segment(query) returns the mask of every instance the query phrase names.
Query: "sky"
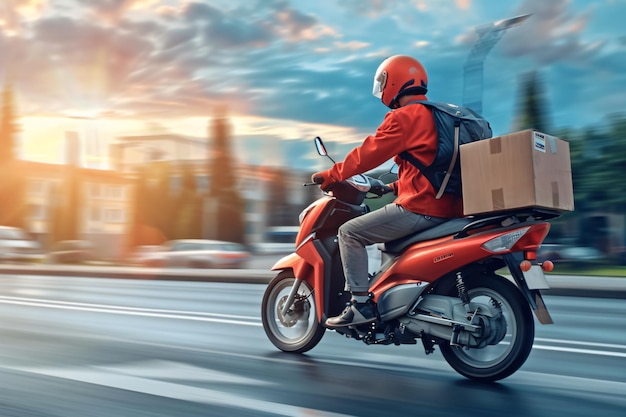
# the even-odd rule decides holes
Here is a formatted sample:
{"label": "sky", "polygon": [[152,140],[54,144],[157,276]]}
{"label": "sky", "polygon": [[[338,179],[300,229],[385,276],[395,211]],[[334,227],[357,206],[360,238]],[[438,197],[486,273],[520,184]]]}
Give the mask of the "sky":
{"label": "sky", "polygon": [[82,140],[83,165],[107,168],[108,145],[121,136],[170,133],[206,139],[209,120],[224,105],[231,122],[234,152],[240,163],[289,166],[309,170],[320,164],[311,140],[319,134],[329,145],[331,153],[339,158],[376,130],[388,109],[371,95],[373,76],[382,59],[395,54],[412,55],[423,63],[429,75],[429,99],[463,104],[464,65],[478,38],[476,29],[502,19],[531,13],[525,22],[506,31],[484,60],[482,110],[497,136],[513,131],[519,80],[531,71],[538,71],[544,91],[551,129],[601,127],[608,114],[626,111],[626,28],[626,0],[316,0],[0,0],[0,82],[12,86],[20,130],[20,158],[45,162],[64,163],[64,132],[77,131]]}

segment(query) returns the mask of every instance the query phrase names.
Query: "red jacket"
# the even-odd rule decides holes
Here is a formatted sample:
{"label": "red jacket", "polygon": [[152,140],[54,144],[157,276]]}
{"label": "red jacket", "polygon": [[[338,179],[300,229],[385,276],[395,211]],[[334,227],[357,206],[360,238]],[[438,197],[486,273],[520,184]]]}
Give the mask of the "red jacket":
{"label": "red jacket", "polygon": [[[436,191],[424,175],[411,163],[398,157],[399,153],[407,150],[424,165],[429,165],[434,159],[437,147],[437,133],[431,110],[420,104],[410,104],[388,112],[374,135],[368,136],[360,146],[349,152],[343,162],[339,162],[326,172],[334,181],[340,181],[357,174],[366,172],[375,168],[394,157],[394,162],[399,164],[398,181],[392,185],[397,196],[395,203],[412,212],[436,217],[451,218],[463,216],[462,198],[446,193],[439,199],[435,199]],[[425,100],[426,96],[418,96],[415,100]]]}

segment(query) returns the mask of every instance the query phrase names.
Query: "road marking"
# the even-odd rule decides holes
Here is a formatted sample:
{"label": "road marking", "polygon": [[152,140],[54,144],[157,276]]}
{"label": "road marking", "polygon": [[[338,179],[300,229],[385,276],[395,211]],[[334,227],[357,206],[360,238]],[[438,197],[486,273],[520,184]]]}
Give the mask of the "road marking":
{"label": "road marking", "polygon": [[535,341],[545,342],[547,343],[564,344],[579,345],[600,347],[607,348],[622,349],[626,349],[625,345],[612,344],[591,342],[575,341],[570,341],[558,339],[540,338],[535,338]]}
{"label": "road marking", "polygon": [[[329,412],[257,399],[213,389],[203,388],[133,375],[137,367],[126,367],[106,368],[102,367],[56,368],[12,367],[7,365],[7,369],[91,384],[156,396],[204,404],[221,406],[231,409],[244,409],[276,415],[294,417],[314,416],[327,417],[354,417],[349,415]],[[171,363],[166,363],[165,369],[153,369],[153,373],[160,373],[163,378],[172,380],[172,368],[181,369],[181,364]],[[210,377],[206,382],[221,382],[213,379],[216,373],[207,369],[197,368]],[[182,368],[189,372],[189,366],[182,364]],[[144,369],[146,364],[142,364],[140,369]],[[245,378],[247,384],[251,379]],[[257,381],[257,383],[266,383],[263,381]]]}
{"label": "road marking", "polygon": [[140,316],[187,320],[199,321],[250,326],[262,326],[260,318],[221,314],[174,310],[165,310],[96,304],[91,304],[28,298],[0,296],[0,303],[18,305],[57,309],[85,311],[112,314]]}
{"label": "road marking", "polygon": [[[190,311],[143,308],[114,305],[96,304],[21,297],[0,296],[0,303],[47,308],[84,311],[111,314],[139,316],[208,322],[258,327],[262,326],[260,317],[232,315],[219,313],[196,312]],[[541,338],[535,338],[534,349],[613,357],[626,358],[626,346],[623,345]],[[616,352],[605,350],[576,348],[563,346],[552,346],[546,344],[583,346],[610,349],[620,349],[624,352]]]}
{"label": "road marking", "polygon": [[626,353],[596,350],[585,349],[573,348],[562,347],[552,346],[538,345],[534,344],[532,349],[537,349],[544,350],[565,352],[574,353],[593,355],[606,356],[615,357],[626,358]]}

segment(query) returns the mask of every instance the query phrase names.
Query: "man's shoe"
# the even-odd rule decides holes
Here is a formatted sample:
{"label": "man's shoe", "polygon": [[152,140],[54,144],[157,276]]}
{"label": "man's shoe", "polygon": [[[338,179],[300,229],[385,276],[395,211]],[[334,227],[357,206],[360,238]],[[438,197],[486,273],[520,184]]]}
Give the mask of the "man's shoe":
{"label": "man's shoe", "polygon": [[376,319],[375,304],[369,300],[367,303],[361,303],[351,302],[339,316],[328,318],[325,323],[325,326],[329,328],[337,328],[352,325],[356,325],[365,324],[373,321]]}

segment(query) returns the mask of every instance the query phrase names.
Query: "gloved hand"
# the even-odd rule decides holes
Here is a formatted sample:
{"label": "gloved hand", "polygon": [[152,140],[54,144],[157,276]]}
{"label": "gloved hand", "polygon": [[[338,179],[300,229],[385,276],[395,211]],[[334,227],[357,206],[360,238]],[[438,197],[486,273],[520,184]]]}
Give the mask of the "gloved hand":
{"label": "gloved hand", "polygon": [[386,185],[380,188],[380,195],[389,194],[387,193],[392,193],[394,192],[393,188],[387,185]]}
{"label": "gloved hand", "polygon": [[324,191],[328,191],[332,185],[337,181],[330,175],[329,170],[314,173],[311,177],[311,181],[317,184],[320,184],[320,188]]}
{"label": "gloved hand", "polygon": [[385,194],[395,192],[393,186],[393,184],[385,184],[381,181],[379,180],[371,187],[370,192],[371,193],[378,195],[379,197]]}

